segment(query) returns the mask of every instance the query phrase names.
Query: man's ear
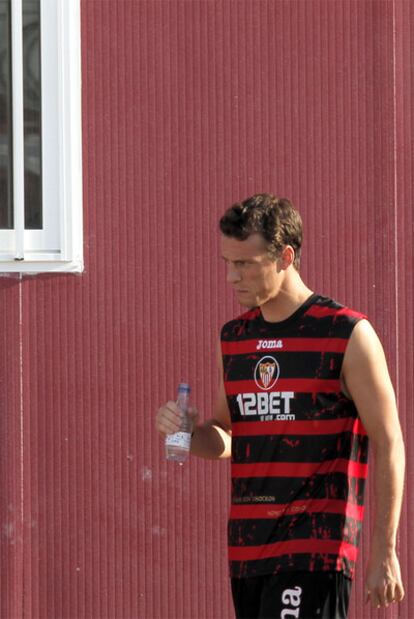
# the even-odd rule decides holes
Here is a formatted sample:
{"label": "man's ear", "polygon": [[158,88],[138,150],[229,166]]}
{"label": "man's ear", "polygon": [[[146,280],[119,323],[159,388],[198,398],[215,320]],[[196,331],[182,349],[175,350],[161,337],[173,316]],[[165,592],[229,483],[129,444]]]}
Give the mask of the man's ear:
{"label": "man's ear", "polygon": [[283,270],[287,269],[288,267],[294,263],[295,257],[295,252],[292,246],[288,245],[286,245],[283,249],[280,255],[280,268]]}

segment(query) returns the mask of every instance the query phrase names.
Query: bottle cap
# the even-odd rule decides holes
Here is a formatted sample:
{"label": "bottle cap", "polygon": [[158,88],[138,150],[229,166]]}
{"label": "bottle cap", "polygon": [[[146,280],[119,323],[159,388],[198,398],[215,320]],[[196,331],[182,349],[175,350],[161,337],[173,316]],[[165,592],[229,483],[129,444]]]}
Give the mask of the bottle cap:
{"label": "bottle cap", "polygon": [[182,392],[186,392],[189,393],[190,391],[190,387],[188,383],[180,383],[178,387],[178,391]]}

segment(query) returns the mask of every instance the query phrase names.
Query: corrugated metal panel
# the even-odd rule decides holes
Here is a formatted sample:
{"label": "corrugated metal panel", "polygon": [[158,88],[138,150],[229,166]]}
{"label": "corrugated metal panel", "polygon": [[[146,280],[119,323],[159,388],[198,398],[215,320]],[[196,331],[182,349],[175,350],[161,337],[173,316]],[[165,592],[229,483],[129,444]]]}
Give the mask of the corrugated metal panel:
{"label": "corrugated metal panel", "polygon": [[397,262],[395,284],[396,290],[397,374],[398,395],[407,449],[406,499],[404,504],[400,532],[400,544],[402,564],[407,590],[407,599],[400,616],[412,616],[414,607],[414,596],[412,576],[414,572],[414,557],[412,551],[412,524],[414,520],[414,494],[413,490],[414,464],[414,456],[412,446],[414,442],[414,425],[413,412],[414,390],[414,356],[413,352],[414,332],[412,316],[412,309],[414,305],[414,253],[413,249],[414,229],[413,211],[414,195],[413,153],[414,149],[414,111],[412,103],[414,99],[414,81],[413,77],[414,55],[414,37],[413,33],[414,7],[411,2],[394,2],[395,72],[395,186]]}
{"label": "corrugated metal panel", "polygon": [[[201,619],[233,616],[227,580],[225,531],[229,489],[228,464],[195,461],[182,468],[167,465],[153,424],[156,407],[174,394],[178,381],[189,379],[198,407],[208,416],[217,379],[213,358],[220,324],[238,310],[224,282],[224,271],[218,258],[217,219],[228,203],[267,189],[291,197],[303,213],[306,229],[303,274],[313,287],[368,313],[384,340],[404,417],[412,400],[412,325],[408,318],[413,294],[412,270],[411,223],[412,8],[409,2],[220,0],[118,1],[82,0],[82,14],[86,273],[81,276],[53,276],[0,281],[3,322],[0,383],[7,386],[0,404],[3,430],[0,478],[8,499],[2,504],[1,607],[2,617],[77,618]],[[362,570],[368,546],[367,525],[350,617],[357,619],[386,615],[363,608]],[[409,493],[401,533],[401,549],[405,574],[410,573],[408,524],[414,507]],[[387,611],[387,617],[410,617],[410,590],[405,604]],[[406,417],[407,437],[412,435],[412,421]],[[16,537],[5,526],[12,522]],[[10,518],[8,504],[17,512]]]}
{"label": "corrugated metal panel", "polygon": [[0,579],[1,586],[0,603],[1,617],[21,616],[22,610],[24,543],[24,535],[22,518],[23,498],[21,485],[22,473],[21,450],[21,405],[20,407],[22,357],[20,344],[21,326],[21,305],[19,285],[19,277],[11,277],[0,281],[0,317],[1,331],[0,362],[0,437],[1,444],[0,455]]}

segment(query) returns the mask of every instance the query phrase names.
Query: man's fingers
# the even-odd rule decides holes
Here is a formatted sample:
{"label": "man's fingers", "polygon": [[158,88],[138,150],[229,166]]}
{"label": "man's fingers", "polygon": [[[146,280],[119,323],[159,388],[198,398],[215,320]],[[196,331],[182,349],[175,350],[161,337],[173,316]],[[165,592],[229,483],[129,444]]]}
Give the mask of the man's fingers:
{"label": "man's fingers", "polygon": [[382,586],[378,587],[377,592],[378,597],[380,605],[381,606],[388,606],[387,593],[387,587],[385,583]]}
{"label": "man's fingers", "polygon": [[401,602],[403,599],[405,595],[404,589],[401,583],[397,583],[395,589],[395,591],[394,598],[396,602]]}
{"label": "man's fingers", "polygon": [[388,583],[390,584],[374,588],[371,590],[366,590],[365,603],[371,602],[372,606],[377,608],[380,607],[385,607],[394,602],[401,602],[404,597],[404,589],[400,583]]}
{"label": "man's fingers", "polygon": [[395,582],[391,582],[386,586],[385,595],[385,600],[386,604],[389,604],[395,601],[395,588],[396,584]]}
{"label": "man's fingers", "polygon": [[367,590],[366,593],[365,603],[366,603],[370,602],[373,607],[375,608],[379,608],[379,607],[384,605],[384,598],[385,590],[382,598],[379,590],[380,589],[375,587],[370,590]]}
{"label": "man's fingers", "polygon": [[377,590],[375,589],[370,592],[370,597],[371,603],[373,607],[378,608],[381,606],[381,601]]}
{"label": "man's fingers", "polygon": [[187,412],[188,416],[191,421],[193,425],[193,430],[197,424],[198,419],[199,415],[197,409],[194,407],[189,407]]}
{"label": "man's fingers", "polygon": [[365,593],[365,604],[371,602],[371,604],[374,608],[385,607],[394,602],[398,603],[402,601],[405,595],[404,589],[401,583],[397,582],[398,583],[390,583],[381,587],[375,587],[371,590],[367,589]]}
{"label": "man's fingers", "polygon": [[180,430],[182,419],[182,413],[179,409],[175,402],[169,401],[167,404],[160,408],[157,414],[156,419],[156,426],[159,432],[166,434],[171,434],[176,432]]}

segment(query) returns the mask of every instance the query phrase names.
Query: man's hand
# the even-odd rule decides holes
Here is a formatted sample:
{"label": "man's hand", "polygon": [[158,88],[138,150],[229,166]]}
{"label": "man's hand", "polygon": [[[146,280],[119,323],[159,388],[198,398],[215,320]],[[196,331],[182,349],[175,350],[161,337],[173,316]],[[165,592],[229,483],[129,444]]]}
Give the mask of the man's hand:
{"label": "man's hand", "polygon": [[399,562],[395,551],[390,551],[385,555],[382,553],[373,551],[367,565],[366,576],[366,596],[365,603],[371,602],[372,606],[377,607],[385,607],[394,602],[400,602],[404,597],[404,590],[401,577],[401,572]]}
{"label": "man's hand", "polygon": [[[175,402],[169,401],[162,407],[158,411],[156,418],[156,428],[163,436],[175,433],[180,430],[183,418],[183,414]],[[189,407],[187,413],[192,422],[192,427],[195,428],[197,423],[198,417],[197,410],[193,407]]]}

